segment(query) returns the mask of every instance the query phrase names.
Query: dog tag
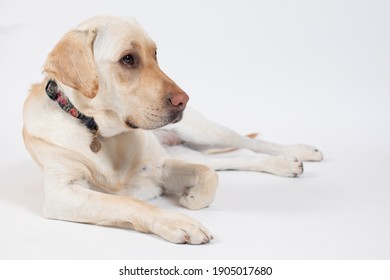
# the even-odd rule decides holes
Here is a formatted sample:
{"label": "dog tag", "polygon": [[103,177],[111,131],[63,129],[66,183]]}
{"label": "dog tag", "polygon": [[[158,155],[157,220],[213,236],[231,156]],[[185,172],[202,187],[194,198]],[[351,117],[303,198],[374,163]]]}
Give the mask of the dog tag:
{"label": "dog tag", "polygon": [[95,138],[94,137],[90,145],[90,149],[95,153],[99,152],[101,148],[101,143]]}

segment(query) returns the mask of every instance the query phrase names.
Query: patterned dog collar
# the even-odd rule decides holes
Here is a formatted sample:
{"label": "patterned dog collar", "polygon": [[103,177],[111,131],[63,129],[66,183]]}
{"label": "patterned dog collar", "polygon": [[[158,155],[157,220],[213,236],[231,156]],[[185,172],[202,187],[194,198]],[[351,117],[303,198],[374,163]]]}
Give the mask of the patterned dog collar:
{"label": "patterned dog collar", "polygon": [[90,145],[90,149],[95,153],[99,152],[101,148],[101,145],[97,138],[98,136],[98,126],[95,121],[93,117],[86,116],[82,113],[73,105],[69,99],[59,87],[57,83],[53,80],[49,80],[46,86],[45,91],[49,98],[57,103],[61,109],[63,109],[65,112],[78,119],[88,128],[93,135],[93,138]]}

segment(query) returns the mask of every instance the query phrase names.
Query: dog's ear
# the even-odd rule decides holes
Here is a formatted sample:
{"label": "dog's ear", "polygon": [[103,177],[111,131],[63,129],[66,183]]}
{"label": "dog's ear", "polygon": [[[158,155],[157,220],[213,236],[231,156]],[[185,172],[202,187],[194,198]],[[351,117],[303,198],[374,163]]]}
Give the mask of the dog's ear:
{"label": "dog's ear", "polygon": [[93,56],[93,45],[96,34],[96,30],[87,30],[85,31],[73,30],[64,35],[64,36],[54,48],[49,55],[44,65],[44,71],[62,83],[77,90],[89,98],[93,98],[96,96],[98,89],[98,76]]}

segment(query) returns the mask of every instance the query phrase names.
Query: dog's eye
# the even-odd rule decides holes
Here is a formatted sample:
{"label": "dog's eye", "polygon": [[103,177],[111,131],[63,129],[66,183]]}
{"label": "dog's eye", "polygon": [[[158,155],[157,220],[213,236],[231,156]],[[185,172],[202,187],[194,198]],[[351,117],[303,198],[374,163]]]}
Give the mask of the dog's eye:
{"label": "dog's eye", "polygon": [[124,65],[129,66],[133,66],[131,67],[137,66],[137,61],[136,56],[131,54],[128,54],[123,57],[122,57],[121,61]]}

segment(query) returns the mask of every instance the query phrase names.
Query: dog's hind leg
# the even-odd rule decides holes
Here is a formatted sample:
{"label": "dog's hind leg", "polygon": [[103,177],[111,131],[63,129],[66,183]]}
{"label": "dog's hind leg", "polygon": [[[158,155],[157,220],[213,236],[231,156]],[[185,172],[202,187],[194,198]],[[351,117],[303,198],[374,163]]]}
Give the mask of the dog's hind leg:
{"label": "dog's hind leg", "polygon": [[187,109],[187,110],[182,121],[171,126],[172,130],[183,142],[183,144],[192,149],[201,151],[205,151],[209,149],[222,149],[231,148],[248,149],[257,153],[263,153],[276,156],[294,157],[302,161],[321,161],[323,157],[322,153],[314,147],[302,144],[296,145],[281,145],[249,137],[243,136],[233,130],[218,124],[209,120],[199,113],[191,109]]}
{"label": "dog's hind leg", "polygon": [[229,155],[225,154],[221,155],[209,155],[188,148],[184,146],[172,146],[167,148],[167,151],[170,156],[184,160],[208,166],[216,170],[228,170],[249,171],[264,172],[285,177],[296,177],[302,174],[303,170],[303,163],[294,157],[272,156],[261,156],[256,154],[248,155]]}

